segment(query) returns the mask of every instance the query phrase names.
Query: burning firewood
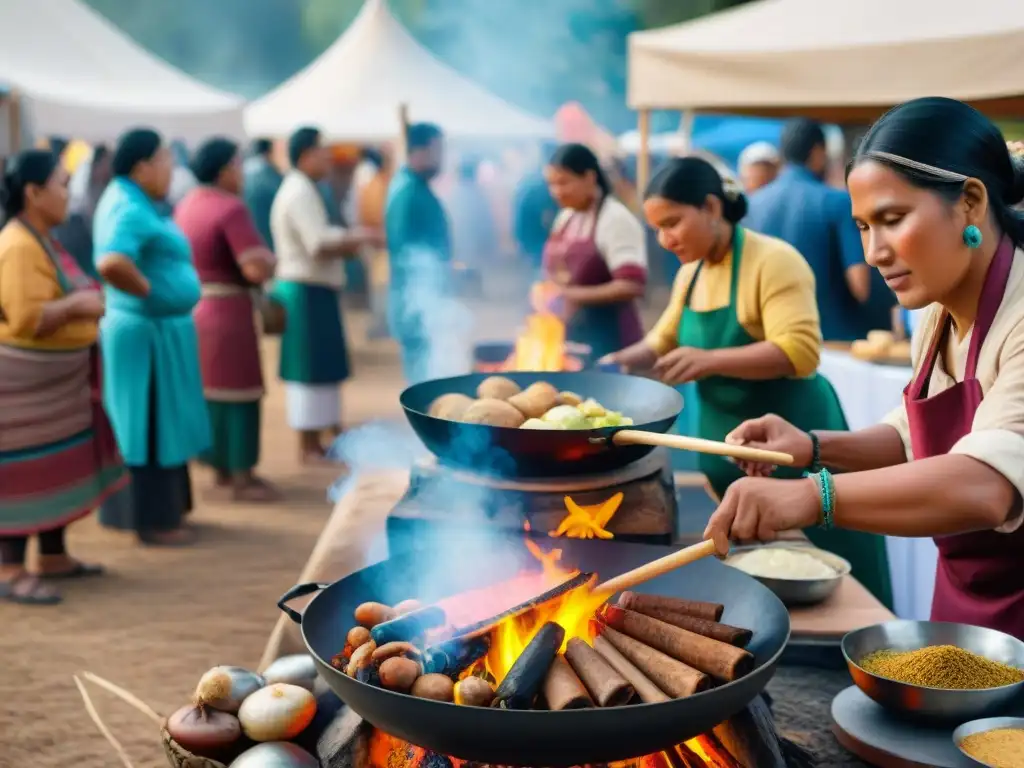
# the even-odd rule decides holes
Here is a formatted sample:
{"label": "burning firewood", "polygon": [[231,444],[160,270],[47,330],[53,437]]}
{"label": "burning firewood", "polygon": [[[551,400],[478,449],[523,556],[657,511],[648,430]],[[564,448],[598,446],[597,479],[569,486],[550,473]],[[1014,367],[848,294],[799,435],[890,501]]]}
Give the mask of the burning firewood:
{"label": "burning firewood", "polygon": [[549,622],[540,629],[517,659],[496,691],[492,706],[507,709],[529,709],[541,689],[549,669],[563,642],[565,633],[563,628],[557,624]]}
{"label": "burning firewood", "polygon": [[714,621],[720,621],[725,607],[720,604],[701,601],[687,600],[678,598],[625,591],[620,596],[617,602],[620,607],[626,609],[642,613],[647,613],[648,609],[661,609]]}
{"label": "burning firewood", "polygon": [[633,697],[635,692],[633,686],[621,675],[595,650],[583,640],[579,638],[573,638],[568,641],[565,653],[565,658],[582,681],[593,698],[601,707],[626,705]]}
{"label": "burning firewood", "polygon": [[489,636],[484,635],[470,638],[462,637],[452,639],[428,648],[422,653],[424,672],[440,674],[455,678],[484,656],[490,648]]}
{"label": "burning firewood", "polygon": [[645,644],[712,676],[727,681],[731,681],[743,676],[753,668],[754,657],[747,651],[680,628],[637,612],[623,609],[617,606],[606,605],[599,616],[607,625]]}
{"label": "burning firewood", "polygon": [[636,639],[605,626],[601,631],[601,637],[605,638],[624,656],[638,668],[659,688],[674,698],[682,698],[706,689],[711,682],[706,674]]}

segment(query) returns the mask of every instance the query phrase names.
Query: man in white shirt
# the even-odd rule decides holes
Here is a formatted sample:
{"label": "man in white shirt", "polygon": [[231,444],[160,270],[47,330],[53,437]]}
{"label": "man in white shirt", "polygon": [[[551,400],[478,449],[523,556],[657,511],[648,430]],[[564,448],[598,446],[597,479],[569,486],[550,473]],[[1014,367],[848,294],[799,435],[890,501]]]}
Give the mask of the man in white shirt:
{"label": "man in white shirt", "polygon": [[286,407],[289,426],[300,433],[300,458],[303,462],[321,460],[326,453],[321,439],[325,431],[337,436],[341,432],[340,384],[349,377],[349,365],[340,305],[340,292],[344,286],[345,272],[343,259],[355,255],[361,246],[375,241],[377,236],[359,229],[347,229],[331,225],[323,197],[317,186],[330,170],[330,156],[317,129],[306,127],[296,131],[289,140],[289,158],[292,168],[285,177],[272,204],[270,222],[277,259],[274,296],[285,308],[286,324],[281,344],[280,375],[286,386]]}

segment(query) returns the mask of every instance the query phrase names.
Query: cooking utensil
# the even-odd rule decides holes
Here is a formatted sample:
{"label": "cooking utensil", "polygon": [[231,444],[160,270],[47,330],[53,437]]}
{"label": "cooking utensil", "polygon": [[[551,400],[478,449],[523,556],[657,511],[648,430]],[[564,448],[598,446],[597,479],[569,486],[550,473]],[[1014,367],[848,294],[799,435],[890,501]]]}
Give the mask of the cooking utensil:
{"label": "cooking utensil", "polygon": [[706,557],[714,555],[716,551],[714,541],[706,540],[690,546],[647,563],[598,585],[594,591],[600,593],[607,593],[610,597],[616,593],[628,590]]}
{"label": "cooking utensil", "polygon": [[968,722],[955,729],[952,738],[957,749],[969,760],[972,765],[981,766],[981,768],[991,768],[986,764],[973,757],[962,748],[961,744],[967,737],[977,734],[999,729],[1024,729],[1024,718],[1016,717],[992,717]]}
{"label": "cooking utensil", "polygon": [[[755,669],[745,677],[687,698],[660,703],[566,711],[506,711],[468,707],[410,697],[358,682],[330,666],[329,659],[343,648],[355,607],[366,600],[393,604],[414,595],[426,603],[515,576],[537,564],[522,545],[521,537],[505,538],[503,547],[459,552],[457,557],[438,558],[435,553],[411,552],[363,570],[331,585],[303,584],[292,589],[278,602],[280,607],[293,598],[319,591],[300,618],[303,638],[325,681],[353,710],[384,731],[438,753],[489,764],[562,766],[589,763],[604,763],[659,751],[709,730],[745,707],[768,683],[789,636],[789,614],[783,605],[767,588],[742,573],[708,557],[644,583],[640,590],[725,604],[724,622],[755,630],[748,650],[755,655]],[[650,563],[653,558],[675,553],[671,547],[590,540],[558,539],[566,566],[613,577]]]}
{"label": "cooking utensil", "polygon": [[608,409],[620,412],[634,420],[634,426],[583,430],[525,430],[449,421],[428,415],[430,404],[443,394],[460,393],[473,397],[480,382],[488,375],[477,374],[433,380],[410,386],[399,398],[407,419],[426,447],[444,463],[479,473],[508,477],[573,476],[604,473],[624,467],[649,453],[657,445],[779,465],[793,464],[791,455],[667,433],[683,408],[683,397],[673,388],[651,379],[613,373],[585,371],[550,373],[502,373],[524,388],[538,381],[548,381],[560,391],[571,391],[585,398],[592,398]]}
{"label": "cooking utensil", "polygon": [[762,546],[748,546],[734,548],[724,562],[728,565],[731,559],[745,552],[750,552],[766,548],[790,550],[812,555],[837,571],[834,577],[811,579],[803,579],[768,577],[749,574],[770,589],[788,606],[806,606],[823,602],[835,592],[844,577],[851,573],[851,564],[846,560],[832,553],[803,544],[771,544]]}
{"label": "cooking utensil", "polygon": [[871,653],[881,650],[910,651],[937,645],[953,645],[992,660],[1024,669],[1024,643],[1006,634],[991,629],[955,623],[900,620],[875,625],[851,632],[844,636],[841,647],[853,680],[862,691],[891,713],[914,720],[944,724],[971,720],[997,714],[1024,692],[1024,682],[994,688],[974,690],[949,690],[912,685],[878,676],[859,666],[858,662]]}

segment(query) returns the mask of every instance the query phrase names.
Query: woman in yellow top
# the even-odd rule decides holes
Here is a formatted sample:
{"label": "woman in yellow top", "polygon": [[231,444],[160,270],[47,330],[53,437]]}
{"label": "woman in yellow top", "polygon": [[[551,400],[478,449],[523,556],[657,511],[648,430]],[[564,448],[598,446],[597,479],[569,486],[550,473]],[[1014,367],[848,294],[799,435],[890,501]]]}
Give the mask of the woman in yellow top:
{"label": "woman in yellow top", "polygon": [[125,481],[124,469],[101,402],[96,353],[98,321],[105,311],[102,294],[50,234],[65,218],[68,206],[67,175],[49,150],[30,150],[15,156],[4,172],[0,196],[8,223],[0,233],[0,598],[27,604],[50,604],[60,601],[57,593],[24,570],[28,537],[37,535],[42,576],[66,578],[99,574],[101,569],[71,559],[65,551],[64,528],[71,522],[87,514]]}
{"label": "woman in yellow top", "polygon": [[[629,369],[652,368],[670,386],[695,381],[700,401],[699,435],[721,441],[743,421],[770,413],[779,414],[804,430],[847,428],[838,399],[828,381],[816,373],[822,344],[813,273],[803,257],[787,243],[738,226],[747,209],[745,195],[704,159],[689,157],[671,160],[656,173],[645,194],[644,212],[649,224],[657,229],[660,244],[683,262],[675,282],[669,306],[647,338],[610,356],[608,360]],[[884,538],[870,534],[809,529],[807,533],[814,543],[850,560],[857,578],[885,603],[891,605],[891,588]],[[700,455],[699,465],[719,499],[730,485],[744,475],[736,465],[718,456]],[[778,476],[797,477],[805,467],[775,470]]]}

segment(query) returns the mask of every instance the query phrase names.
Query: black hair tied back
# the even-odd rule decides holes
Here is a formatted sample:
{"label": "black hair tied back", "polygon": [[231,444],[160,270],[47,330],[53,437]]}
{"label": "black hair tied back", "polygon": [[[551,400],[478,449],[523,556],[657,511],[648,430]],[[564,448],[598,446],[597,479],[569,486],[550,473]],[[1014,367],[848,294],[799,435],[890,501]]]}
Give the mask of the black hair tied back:
{"label": "black hair tied back", "polygon": [[865,161],[882,163],[917,187],[929,190],[952,202],[959,199],[963,190],[962,181],[953,181],[929,168],[979,180],[985,185],[997,224],[1018,245],[1024,245],[1024,212],[1013,208],[1024,200],[1024,158],[1012,155],[999,128],[987,117],[963,102],[943,97],[927,97],[906,102],[891,109],[872,126],[859,146],[850,168]]}
{"label": "black hair tied back", "polygon": [[675,203],[703,208],[709,196],[717,197],[722,202],[722,217],[731,224],[736,224],[746,215],[748,206],[746,197],[736,182],[730,178],[725,179],[711,163],[699,157],[683,157],[669,160],[656,171],[647,188],[645,198],[659,197]]}
{"label": "black hair tied back", "polygon": [[42,186],[46,184],[58,166],[60,157],[48,149],[31,149],[20,152],[8,159],[3,169],[2,182],[0,186],[0,208],[4,222],[21,214],[25,206],[25,188],[31,184]]}
{"label": "black hair tied back", "polygon": [[585,145],[577,143],[570,143],[559,146],[552,155],[548,163],[552,167],[562,169],[571,173],[576,176],[582,176],[589,172],[594,173],[597,185],[601,189],[603,198],[613,194],[612,186],[597,157],[593,151]]}

